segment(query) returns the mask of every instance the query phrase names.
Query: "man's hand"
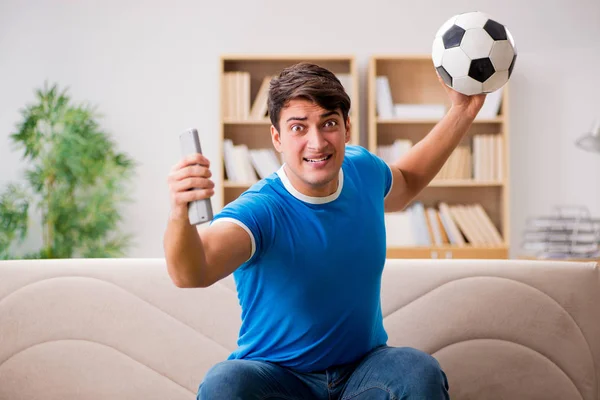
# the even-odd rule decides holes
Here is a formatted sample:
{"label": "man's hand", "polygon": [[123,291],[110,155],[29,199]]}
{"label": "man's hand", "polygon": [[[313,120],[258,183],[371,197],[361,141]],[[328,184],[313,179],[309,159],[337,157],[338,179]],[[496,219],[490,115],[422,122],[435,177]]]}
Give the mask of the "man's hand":
{"label": "man's hand", "polygon": [[210,178],[212,174],[209,168],[210,164],[209,160],[204,156],[200,154],[194,154],[184,158],[172,168],[167,180],[171,201],[171,218],[187,220],[188,216],[188,203],[192,201],[206,199],[214,195],[214,183]]}
{"label": "man's hand", "polygon": [[243,228],[232,222],[213,224],[200,231],[188,221],[188,203],[192,201],[206,199],[214,195],[214,183],[211,179],[210,162],[205,156],[197,153],[185,157],[172,168],[167,180],[169,189],[171,208],[163,243],[168,273],[175,285],[182,288],[196,288],[209,286],[231,273],[252,255],[252,240],[250,234]]}
{"label": "man's hand", "polygon": [[447,86],[442,79],[438,73],[438,79],[448,95],[452,104],[452,108],[458,109],[463,111],[467,117],[474,119],[477,115],[483,105],[486,95],[487,94],[481,94],[470,96],[465,95]]}

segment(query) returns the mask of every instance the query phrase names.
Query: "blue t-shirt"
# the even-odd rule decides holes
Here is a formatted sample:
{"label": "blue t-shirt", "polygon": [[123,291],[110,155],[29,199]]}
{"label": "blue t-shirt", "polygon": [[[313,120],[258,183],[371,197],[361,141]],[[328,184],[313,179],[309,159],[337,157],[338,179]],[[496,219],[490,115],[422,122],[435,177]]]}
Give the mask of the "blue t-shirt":
{"label": "blue t-shirt", "polygon": [[384,198],[392,187],[392,176],[389,167],[379,158],[360,146],[347,145],[337,191],[328,197],[308,197],[295,190],[288,179],[283,168],[254,185],[215,216],[213,222],[226,221],[237,223],[249,232],[252,242],[252,256],[233,273],[243,314],[237,348],[228,359],[266,360],[302,372],[320,371],[332,366],[355,361],[373,348],[387,342],[380,302],[380,282],[386,254],[384,215]]}

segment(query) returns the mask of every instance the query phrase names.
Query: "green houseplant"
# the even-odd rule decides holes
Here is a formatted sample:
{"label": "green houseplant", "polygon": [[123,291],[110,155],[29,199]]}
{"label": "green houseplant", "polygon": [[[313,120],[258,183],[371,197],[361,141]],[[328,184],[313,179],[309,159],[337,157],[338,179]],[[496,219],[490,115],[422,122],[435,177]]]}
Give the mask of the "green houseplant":
{"label": "green houseplant", "polygon": [[[119,209],[120,203],[129,201],[127,184],[133,176],[136,165],[130,157],[116,150],[116,145],[98,123],[95,109],[86,104],[73,104],[66,90],[60,91],[56,84],[49,87],[47,82],[43,88],[36,90],[36,101],[21,110],[22,120],[16,125],[17,130],[9,136],[13,145],[22,152],[26,167],[25,174],[25,184],[9,184],[0,194],[0,259],[33,258],[115,257],[122,256],[131,243],[131,235],[119,232],[119,224],[122,218]],[[41,215],[43,244],[40,250],[18,256],[11,249],[22,242],[27,236],[32,211],[35,207]]]}

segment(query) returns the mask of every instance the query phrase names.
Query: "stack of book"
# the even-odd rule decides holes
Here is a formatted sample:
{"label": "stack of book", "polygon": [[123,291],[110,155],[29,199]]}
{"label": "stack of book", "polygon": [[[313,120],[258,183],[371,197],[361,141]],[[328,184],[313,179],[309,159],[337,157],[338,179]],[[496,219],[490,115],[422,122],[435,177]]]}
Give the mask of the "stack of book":
{"label": "stack of book", "polygon": [[499,134],[474,134],[472,140],[472,157],[473,179],[481,181],[487,181],[502,180],[504,177],[504,145],[503,136]]}
{"label": "stack of book", "polygon": [[244,144],[235,144],[231,139],[224,139],[224,162],[226,177],[229,183],[234,183],[248,185],[255,183],[260,179],[265,178],[280,168],[282,164],[280,159],[272,148],[250,148]]}
{"label": "stack of book", "polygon": [[[472,138],[472,145],[460,145],[455,149],[434,179],[436,180],[453,179],[472,179],[483,182],[496,181],[501,181],[504,177],[504,144],[502,135],[498,134],[475,134]],[[413,147],[413,141],[406,139],[397,139],[391,144],[381,145],[377,146],[376,154],[388,163],[393,163],[401,157]]]}
{"label": "stack of book", "polygon": [[[472,152],[469,146],[461,145],[456,148],[451,154],[434,179],[436,180],[453,179],[475,179],[474,173],[473,156],[474,151]],[[477,154],[476,159],[483,164],[483,162],[489,162],[490,160]],[[480,169],[479,165],[477,169]]]}
{"label": "stack of book", "polygon": [[224,119],[229,120],[241,121],[246,120],[261,120],[265,118],[267,114],[267,99],[269,86],[272,76],[266,76],[262,79],[261,84],[253,101],[251,101],[251,78],[250,73],[242,71],[232,71],[224,73],[223,84],[222,107]]}
{"label": "stack of book", "polygon": [[403,211],[385,214],[387,247],[414,246],[436,246],[451,245],[459,247],[471,246],[478,247],[491,247],[504,245],[504,241],[501,235],[480,203],[466,204],[454,204],[450,205],[444,202],[440,202],[437,208],[424,206],[422,202],[416,202]]}
{"label": "stack of book", "polygon": [[[575,259],[595,258],[600,257],[600,218],[592,218],[586,207],[557,207],[555,214],[531,217],[527,219],[521,246],[522,255],[527,257],[542,258]],[[569,210],[580,211],[575,213],[569,213]]]}

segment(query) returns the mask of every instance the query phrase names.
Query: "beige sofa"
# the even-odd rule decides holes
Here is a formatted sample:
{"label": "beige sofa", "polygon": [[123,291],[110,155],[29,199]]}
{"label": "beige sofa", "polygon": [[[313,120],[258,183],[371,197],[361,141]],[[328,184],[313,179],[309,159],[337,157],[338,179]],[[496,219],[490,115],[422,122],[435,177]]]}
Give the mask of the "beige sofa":
{"label": "beige sofa", "polygon": [[[178,289],[170,282],[162,259],[114,259],[107,260],[0,261],[0,400],[38,399],[51,400],[125,399],[193,399],[200,381],[210,366],[224,359],[235,346],[240,311],[231,277],[207,289]],[[597,264],[506,260],[456,260],[388,260],[383,277],[382,302],[390,345],[416,347],[434,355],[448,374],[452,399],[598,399],[600,364],[600,284]]]}

